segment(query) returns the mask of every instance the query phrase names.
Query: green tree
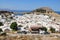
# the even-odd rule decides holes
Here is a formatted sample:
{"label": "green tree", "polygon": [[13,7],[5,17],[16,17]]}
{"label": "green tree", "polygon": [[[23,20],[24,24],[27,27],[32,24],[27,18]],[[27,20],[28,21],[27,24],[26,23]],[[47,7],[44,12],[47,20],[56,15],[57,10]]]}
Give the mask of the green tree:
{"label": "green tree", "polygon": [[51,27],[50,30],[53,34],[55,31],[55,29]]}
{"label": "green tree", "polygon": [[3,24],[4,23],[0,22],[0,26],[3,26]]}
{"label": "green tree", "polygon": [[47,31],[47,28],[46,27],[42,27],[41,30]]}
{"label": "green tree", "polygon": [[14,22],[10,25],[10,28],[16,31],[17,29],[17,24],[18,23]]}
{"label": "green tree", "polygon": [[0,27],[0,32],[3,32],[1,28]]}

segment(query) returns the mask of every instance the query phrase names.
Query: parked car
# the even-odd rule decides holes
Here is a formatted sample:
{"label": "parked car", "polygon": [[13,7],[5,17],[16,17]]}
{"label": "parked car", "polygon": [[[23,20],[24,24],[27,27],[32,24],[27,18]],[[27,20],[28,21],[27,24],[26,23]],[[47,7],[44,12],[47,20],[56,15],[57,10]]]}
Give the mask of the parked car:
{"label": "parked car", "polygon": [[51,34],[48,32],[44,32],[44,34]]}
{"label": "parked car", "polygon": [[19,31],[16,33],[21,34],[27,34],[27,32],[25,31]]}
{"label": "parked car", "polygon": [[27,34],[27,32],[26,31],[22,31],[22,33]]}
{"label": "parked car", "polygon": [[39,34],[44,34],[45,32],[46,31],[41,31],[43,30],[39,31]]}
{"label": "parked car", "polygon": [[38,33],[43,34],[50,34],[50,33],[46,31],[42,31],[42,30]]}

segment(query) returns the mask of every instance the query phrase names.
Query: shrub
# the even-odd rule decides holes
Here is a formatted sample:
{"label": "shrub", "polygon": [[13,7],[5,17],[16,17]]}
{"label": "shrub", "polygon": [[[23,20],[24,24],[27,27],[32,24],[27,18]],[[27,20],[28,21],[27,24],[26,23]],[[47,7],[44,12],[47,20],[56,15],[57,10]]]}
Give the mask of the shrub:
{"label": "shrub", "polygon": [[55,31],[55,29],[51,27],[50,30],[53,34]]}
{"label": "shrub", "polygon": [[2,32],[2,29],[0,27],[0,32]]}
{"label": "shrub", "polygon": [[0,26],[3,26],[3,24],[4,23],[0,22]]}
{"label": "shrub", "polygon": [[17,29],[17,24],[18,23],[14,22],[10,25],[10,28],[16,31]]}
{"label": "shrub", "polygon": [[46,27],[42,27],[41,30],[47,31],[47,28]]}

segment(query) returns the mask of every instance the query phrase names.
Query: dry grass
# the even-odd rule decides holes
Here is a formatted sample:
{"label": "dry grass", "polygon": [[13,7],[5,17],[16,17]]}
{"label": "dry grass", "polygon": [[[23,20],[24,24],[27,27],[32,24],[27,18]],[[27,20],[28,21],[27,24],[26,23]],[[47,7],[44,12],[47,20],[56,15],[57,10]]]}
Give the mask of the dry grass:
{"label": "dry grass", "polygon": [[60,37],[56,37],[51,35],[20,35],[18,36],[0,36],[0,40],[60,40]]}

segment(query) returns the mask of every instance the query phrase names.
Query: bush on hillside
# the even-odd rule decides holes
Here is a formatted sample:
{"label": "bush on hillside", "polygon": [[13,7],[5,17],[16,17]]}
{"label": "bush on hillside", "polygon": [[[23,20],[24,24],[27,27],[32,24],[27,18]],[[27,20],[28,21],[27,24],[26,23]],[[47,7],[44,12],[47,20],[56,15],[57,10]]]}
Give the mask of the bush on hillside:
{"label": "bush on hillside", "polygon": [[18,23],[14,22],[10,25],[10,28],[16,31],[17,29],[17,24]]}
{"label": "bush on hillside", "polygon": [[4,23],[0,22],[0,26],[3,26],[3,24]]}
{"label": "bush on hillside", "polygon": [[47,28],[46,27],[42,27],[41,30],[46,31],[47,31]]}
{"label": "bush on hillside", "polygon": [[0,27],[0,32],[3,32],[1,28]]}
{"label": "bush on hillside", "polygon": [[53,34],[55,31],[55,29],[51,27],[50,30]]}

